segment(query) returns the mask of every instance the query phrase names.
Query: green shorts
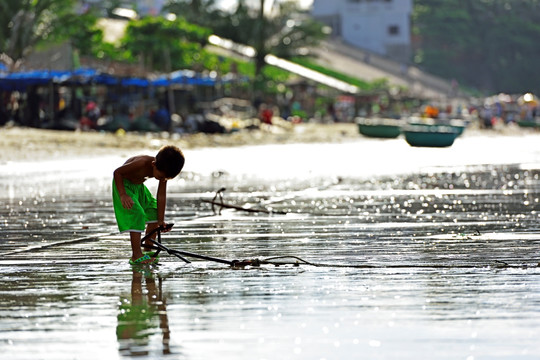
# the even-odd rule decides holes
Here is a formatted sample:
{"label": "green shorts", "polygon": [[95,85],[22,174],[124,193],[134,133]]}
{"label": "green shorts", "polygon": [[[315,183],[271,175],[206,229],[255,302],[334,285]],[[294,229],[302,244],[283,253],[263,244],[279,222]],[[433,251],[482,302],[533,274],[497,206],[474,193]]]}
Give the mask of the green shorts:
{"label": "green shorts", "polygon": [[125,193],[132,198],[134,203],[131,209],[127,209],[123,207],[115,182],[113,181],[113,204],[118,227],[121,232],[144,232],[147,223],[157,222],[157,202],[148,189],[144,184],[133,184],[128,180],[124,180]]}

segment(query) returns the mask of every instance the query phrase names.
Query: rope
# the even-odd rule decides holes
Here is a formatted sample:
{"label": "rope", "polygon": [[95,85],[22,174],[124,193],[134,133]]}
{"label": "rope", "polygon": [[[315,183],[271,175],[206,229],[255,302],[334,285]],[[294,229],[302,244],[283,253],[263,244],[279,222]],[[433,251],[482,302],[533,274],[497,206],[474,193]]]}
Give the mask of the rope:
{"label": "rope", "polygon": [[[244,260],[245,263],[252,262],[247,265],[257,266],[261,264],[274,265],[274,266],[289,265],[295,266],[306,265],[316,267],[341,268],[371,269],[404,268],[417,268],[440,269],[465,268],[485,268],[487,265],[457,264],[400,264],[386,264],[382,265],[364,264],[349,264],[323,263],[311,262],[294,255],[286,255],[284,256],[277,256],[266,258],[261,260],[257,259],[251,260]],[[490,266],[497,268],[523,268],[540,267],[540,263],[536,265],[528,265],[524,264],[512,265],[500,260],[494,260]],[[293,259],[297,261],[273,261],[281,259]]]}
{"label": "rope", "polygon": [[[31,246],[3,253],[4,256],[18,254],[28,252],[37,251],[50,248],[55,246],[59,246],[89,241],[93,241],[97,240],[102,237],[105,237],[115,235],[119,233],[117,230],[113,232],[107,233],[95,234],[79,238],[60,241],[58,241],[40,245]],[[214,216],[212,215],[202,215],[184,219],[184,221],[191,221],[197,219]]]}
{"label": "rope", "polygon": [[[380,265],[366,264],[349,264],[323,263],[311,262],[294,255],[273,256],[264,259],[236,260],[228,260],[177,250],[171,249],[161,244],[161,231],[170,229],[172,225],[171,223],[168,229],[158,227],[141,239],[141,245],[145,240],[149,240],[154,246],[144,246],[157,250],[156,255],[161,251],[165,251],[169,254],[177,257],[187,263],[191,263],[182,256],[186,256],[229,265],[233,268],[258,267],[262,265],[273,265],[277,267],[284,265],[291,265],[296,267],[303,265],[317,267],[338,268],[373,269],[396,268],[419,268],[440,269],[463,268],[473,268],[486,267],[486,265],[456,264],[413,264],[409,265],[389,264]],[[98,239],[102,237],[114,235],[117,231],[111,233],[92,235],[74,239],[54,242],[42,245],[33,246],[4,253],[4,255],[11,255],[46,249],[51,247],[77,243]],[[224,203],[222,195],[226,188],[220,188],[216,193],[214,197],[211,201],[205,200],[201,201],[211,204],[214,215],[221,214],[222,208],[230,208],[243,211],[252,212],[262,212],[270,214],[274,213],[281,214],[286,214],[286,212],[276,211],[264,209],[252,209]],[[492,266],[498,268],[519,268],[540,267],[540,263],[534,266],[528,265],[511,265],[503,261],[498,260],[494,260]],[[204,215],[184,220],[188,221],[213,215]],[[284,199],[278,199],[274,201],[267,201],[266,204],[282,201]],[[157,232],[158,242],[151,238]],[[479,235],[480,231],[476,229],[475,235]],[[276,261],[276,260],[288,259],[291,261]],[[217,213],[214,206],[219,206]],[[219,197],[219,201],[215,200]]]}
{"label": "rope", "polygon": [[[154,245],[156,249],[165,251],[171,255],[175,256],[189,264],[181,255],[208,261],[225,264],[235,269],[242,269],[248,266],[256,268],[262,265],[272,265],[277,267],[287,265],[298,267],[302,265],[317,267],[334,268],[373,269],[425,268],[429,269],[478,268],[485,268],[487,265],[455,264],[413,264],[409,265],[405,264],[385,264],[381,265],[367,264],[353,264],[321,263],[308,261],[300,257],[293,255],[289,255],[275,256],[262,259],[238,260],[227,260],[189,252],[171,249],[165,246],[158,241],[150,240]],[[3,255],[12,255],[26,252],[42,250],[47,248],[99,239],[101,237],[110,236],[118,233],[116,232],[105,234],[99,234],[68,240],[55,242],[43,245],[34,246],[5,253]],[[491,267],[500,268],[525,268],[540,267],[540,262],[536,265],[528,265],[524,264],[512,265],[500,260],[494,260]],[[157,232],[159,238],[161,233],[162,228],[157,228],[145,237],[148,238]],[[293,261],[276,261],[276,260],[288,259]],[[145,241],[144,237],[141,242]]]}
{"label": "rope", "polygon": [[21,249],[19,249],[4,253],[3,255],[12,255],[21,253],[41,250],[56,246],[60,246],[70,244],[78,243],[92,240],[96,240],[102,237],[110,236],[114,235],[118,233],[117,231],[105,234],[96,234],[75,239],[54,242],[41,245],[32,246]]}

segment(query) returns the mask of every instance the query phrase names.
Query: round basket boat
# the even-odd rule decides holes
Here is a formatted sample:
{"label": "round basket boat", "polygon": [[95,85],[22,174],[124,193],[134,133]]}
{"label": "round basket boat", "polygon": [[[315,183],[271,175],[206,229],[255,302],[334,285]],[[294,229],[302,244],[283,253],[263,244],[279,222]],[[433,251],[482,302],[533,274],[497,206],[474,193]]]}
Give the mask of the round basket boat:
{"label": "round basket boat", "polygon": [[410,125],[403,129],[403,131],[406,140],[409,145],[416,147],[448,147],[453,145],[454,141],[459,135],[459,130],[453,127],[437,125]]}
{"label": "round basket boat", "polygon": [[370,119],[366,118],[362,118],[356,120],[357,126],[358,124],[359,133],[367,137],[380,138],[397,138],[401,133],[401,128],[402,122],[396,119],[382,118],[376,118]]}

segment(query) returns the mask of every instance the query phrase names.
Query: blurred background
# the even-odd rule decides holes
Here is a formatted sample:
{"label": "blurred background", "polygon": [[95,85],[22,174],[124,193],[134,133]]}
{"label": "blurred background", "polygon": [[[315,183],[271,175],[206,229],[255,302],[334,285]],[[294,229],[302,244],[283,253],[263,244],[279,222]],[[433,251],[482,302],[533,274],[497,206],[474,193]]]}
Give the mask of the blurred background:
{"label": "blurred background", "polygon": [[539,57],[540,11],[538,1],[420,0],[296,0],[49,0],[35,1],[4,0],[0,5],[0,123],[70,130],[200,132],[227,132],[273,124],[308,122],[352,122],[359,118],[394,118],[409,122],[410,117],[463,119],[482,128],[503,127],[510,124],[537,128],[537,94],[540,90],[535,60]]}

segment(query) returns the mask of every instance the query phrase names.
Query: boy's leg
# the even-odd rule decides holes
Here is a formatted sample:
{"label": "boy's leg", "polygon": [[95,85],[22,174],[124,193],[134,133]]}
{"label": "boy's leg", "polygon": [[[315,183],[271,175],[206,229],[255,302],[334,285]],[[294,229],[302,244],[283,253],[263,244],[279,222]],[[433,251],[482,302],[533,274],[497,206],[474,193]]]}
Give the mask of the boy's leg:
{"label": "boy's leg", "polygon": [[[158,227],[158,223],[156,222],[154,223],[148,223],[146,227],[146,234],[148,234]],[[148,240],[147,239],[144,243],[144,244],[149,246],[153,246],[153,244]],[[157,233],[154,233],[153,236],[149,237],[153,240],[155,240],[157,235]],[[148,251],[151,249],[149,248],[147,249],[143,249],[143,251]]]}
{"label": "boy's leg", "polygon": [[130,232],[130,237],[132,252],[132,258],[130,258],[134,261],[142,257],[143,255],[141,247],[141,233],[139,232]]}
{"label": "boy's leg", "polygon": [[[157,218],[158,220],[157,207],[157,200],[153,196],[146,186],[143,183],[142,188],[142,193],[140,197],[140,202],[144,212],[145,216],[146,227],[146,231],[145,235],[147,235],[158,227]],[[157,236],[157,233],[154,233],[148,241],[145,241],[145,245],[154,246],[149,240],[155,240]],[[143,251],[150,251],[150,248],[143,248]]]}

